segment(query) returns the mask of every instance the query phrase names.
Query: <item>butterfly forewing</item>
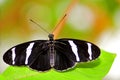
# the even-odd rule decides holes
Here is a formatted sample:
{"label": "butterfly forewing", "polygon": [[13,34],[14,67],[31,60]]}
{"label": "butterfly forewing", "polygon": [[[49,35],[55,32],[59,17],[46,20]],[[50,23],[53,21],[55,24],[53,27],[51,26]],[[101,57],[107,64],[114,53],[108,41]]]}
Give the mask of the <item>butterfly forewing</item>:
{"label": "butterfly forewing", "polygon": [[23,65],[27,65],[31,64],[42,51],[43,50],[45,46],[41,45],[45,42],[47,41],[42,40],[38,40],[36,41],[32,41],[21,44],[18,45],[13,47],[6,52],[3,57],[3,59],[7,64],[20,66]]}
{"label": "butterfly forewing", "polygon": [[13,47],[6,52],[3,57],[3,59],[7,64],[14,65],[25,65],[26,53],[26,49],[29,45],[29,43],[24,43],[26,44],[23,44]]}
{"label": "butterfly forewing", "polygon": [[98,57],[100,54],[100,50],[97,46],[92,43],[86,41],[74,39],[60,39],[56,40],[57,42],[56,46],[60,46],[55,48],[58,48],[58,51],[60,48],[62,52],[63,51],[64,56],[65,55],[73,61],[78,62],[85,62],[93,60],[97,58],[98,58]]}

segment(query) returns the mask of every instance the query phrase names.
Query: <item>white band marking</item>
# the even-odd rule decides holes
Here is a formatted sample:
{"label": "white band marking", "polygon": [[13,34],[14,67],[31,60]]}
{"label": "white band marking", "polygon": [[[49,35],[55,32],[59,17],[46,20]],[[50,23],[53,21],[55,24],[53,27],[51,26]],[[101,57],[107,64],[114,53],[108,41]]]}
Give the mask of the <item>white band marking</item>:
{"label": "white band marking", "polygon": [[12,50],[12,63],[14,66],[15,62],[15,56],[16,56],[15,52],[15,48],[16,47],[12,48],[11,52]]}
{"label": "white band marking", "polygon": [[88,47],[89,59],[92,60],[92,53],[91,44],[89,43],[87,43]]}
{"label": "white band marking", "polygon": [[77,62],[78,61],[80,61],[80,59],[78,55],[77,45],[76,47],[75,43],[72,43],[74,42],[70,40],[67,42],[69,42],[72,48],[73,53],[75,54]]}
{"label": "white band marking", "polygon": [[28,59],[31,53],[34,43],[35,42],[31,43],[30,44],[26,50],[26,55],[25,64],[28,64]]}

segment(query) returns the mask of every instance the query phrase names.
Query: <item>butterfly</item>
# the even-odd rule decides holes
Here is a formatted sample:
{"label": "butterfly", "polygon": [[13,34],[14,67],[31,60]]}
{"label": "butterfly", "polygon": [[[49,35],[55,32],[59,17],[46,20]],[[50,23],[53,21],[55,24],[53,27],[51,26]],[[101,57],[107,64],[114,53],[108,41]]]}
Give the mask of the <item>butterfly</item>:
{"label": "butterfly", "polygon": [[54,35],[52,34],[48,34],[49,40],[36,40],[23,43],[15,46],[9,49],[3,56],[3,58],[4,62],[10,65],[15,66],[28,66],[32,69],[39,71],[46,71],[51,69],[52,68],[53,68],[58,71],[64,71],[72,68],[77,64],[75,63],[86,62],[91,61],[97,59],[100,55],[100,49],[94,44],[90,42],[82,40],[74,39],[65,38],[59,39],[54,39]]}

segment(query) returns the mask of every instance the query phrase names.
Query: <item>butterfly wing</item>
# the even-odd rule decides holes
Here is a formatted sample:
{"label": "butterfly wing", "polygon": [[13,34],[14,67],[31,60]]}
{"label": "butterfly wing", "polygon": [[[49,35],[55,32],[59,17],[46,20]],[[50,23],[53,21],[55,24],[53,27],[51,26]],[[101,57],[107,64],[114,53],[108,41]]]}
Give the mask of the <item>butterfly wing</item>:
{"label": "butterfly wing", "polygon": [[53,67],[57,70],[62,71],[70,68],[74,66],[75,64],[75,60],[76,60],[75,56],[72,51],[71,48],[71,47],[68,42],[69,41],[62,39],[64,40],[60,39],[57,39],[59,40],[55,40],[55,52],[56,50],[55,57],[55,65]]}
{"label": "butterfly wing", "polygon": [[54,63],[56,63],[52,66],[50,65],[50,54],[51,54],[49,50],[50,49],[48,44],[47,40],[39,40],[28,42],[15,46],[10,49],[4,54],[3,59],[7,64],[19,66],[28,66],[33,69],[40,71],[45,71],[51,69],[51,67],[54,67],[57,70],[62,71],[70,68],[74,66],[76,62],[85,62],[93,60],[99,57],[100,53],[100,49],[95,45],[92,43],[85,41],[73,39],[60,39],[53,41],[54,45],[54,61],[55,59]]}
{"label": "butterfly wing", "polygon": [[[51,69],[50,60],[50,56],[49,51],[47,46],[45,49],[39,52],[39,54],[33,62],[34,63],[29,64],[29,67],[38,71],[45,71]],[[32,57],[32,56],[31,55],[31,57]]]}
{"label": "butterfly wing", "polygon": [[[100,49],[95,45],[93,43],[81,40],[73,39],[60,39],[56,40],[56,50],[60,52],[55,53],[57,54],[55,55],[60,55],[61,54],[66,56],[67,58],[68,59],[72,62],[85,62],[93,60],[99,57],[100,53]],[[56,64],[60,63],[59,62],[59,59],[58,61],[56,57]],[[62,57],[60,58],[63,60],[62,64],[65,60],[62,59]]]}
{"label": "butterfly wing", "polygon": [[[7,64],[15,66],[28,66],[32,68],[32,69],[36,69],[37,70],[42,71],[50,69],[49,56],[48,51],[47,53],[48,49],[48,46],[44,43],[46,43],[46,40],[35,40],[37,41],[32,41],[21,44],[18,45],[13,47],[6,52],[3,56],[3,59]],[[40,67],[43,66],[45,67]]]}
{"label": "butterfly wing", "polygon": [[[71,54],[69,57],[66,55],[66,53],[65,49],[62,48],[63,46],[60,48],[56,48],[55,61],[55,65],[53,66],[56,70],[61,71],[63,71],[72,67],[75,65],[75,61],[74,61],[71,59],[70,58]],[[64,47],[65,47],[65,46],[64,45]]]}

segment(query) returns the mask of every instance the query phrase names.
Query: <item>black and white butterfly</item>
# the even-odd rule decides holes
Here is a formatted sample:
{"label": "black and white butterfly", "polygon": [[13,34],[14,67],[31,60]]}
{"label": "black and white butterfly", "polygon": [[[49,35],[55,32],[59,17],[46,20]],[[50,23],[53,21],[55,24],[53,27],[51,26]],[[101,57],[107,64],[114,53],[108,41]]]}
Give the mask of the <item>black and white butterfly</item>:
{"label": "black and white butterfly", "polygon": [[65,39],[58,39],[54,40],[54,36],[53,34],[49,34],[49,40],[37,40],[28,42],[15,46],[10,49],[4,54],[3,59],[7,64],[15,66],[28,66],[33,69],[39,71],[46,71],[52,68],[59,71],[63,71],[74,67],[76,63],[82,62],[86,62],[89,61],[94,60],[99,57],[100,53],[100,49],[95,45],[93,43],[81,40],[73,39],[63,38]]}

